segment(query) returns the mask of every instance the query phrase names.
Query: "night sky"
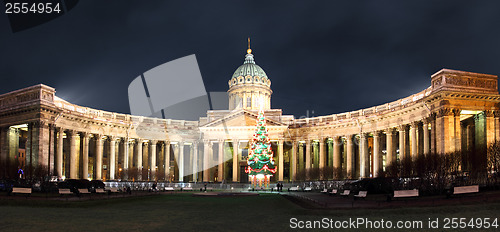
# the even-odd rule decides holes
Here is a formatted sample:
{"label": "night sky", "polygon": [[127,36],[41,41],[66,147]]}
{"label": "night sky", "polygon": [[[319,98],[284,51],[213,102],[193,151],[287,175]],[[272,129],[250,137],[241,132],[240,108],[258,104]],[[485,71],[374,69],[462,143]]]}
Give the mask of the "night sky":
{"label": "night sky", "polygon": [[0,18],[0,73],[1,79],[0,94],[41,83],[55,87],[58,96],[75,104],[114,112],[129,113],[127,89],[130,82],[142,73],[163,63],[192,54],[196,54],[207,91],[228,91],[227,83],[236,68],[243,63],[247,45],[247,37],[251,37],[256,63],[264,69],[272,82],[272,108],[282,108],[284,113],[300,117],[313,110],[315,116],[345,112],[378,105],[411,95],[430,86],[430,76],[442,68],[446,68],[499,75],[500,71],[500,1],[331,1],[146,1],[94,1],[84,0],[63,16],[44,24],[24,31],[13,33],[3,9]]}

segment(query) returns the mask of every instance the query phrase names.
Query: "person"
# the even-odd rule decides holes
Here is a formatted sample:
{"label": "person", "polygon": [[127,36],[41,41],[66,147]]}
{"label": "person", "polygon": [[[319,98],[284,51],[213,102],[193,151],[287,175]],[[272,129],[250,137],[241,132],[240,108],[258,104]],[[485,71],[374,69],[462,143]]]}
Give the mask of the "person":
{"label": "person", "polygon": [[204,186],[204,190],[206,193],[207,189],[207,183],[205,181]]}
{"label": "person", "polygon": [[279,191],[282,192],[283,188],[283,183],[280,182],[280,186]]}
{"label": "person", "polygon": [[280,184],[279,181],[276,185],[276,189],[278,193],[280,190]]}

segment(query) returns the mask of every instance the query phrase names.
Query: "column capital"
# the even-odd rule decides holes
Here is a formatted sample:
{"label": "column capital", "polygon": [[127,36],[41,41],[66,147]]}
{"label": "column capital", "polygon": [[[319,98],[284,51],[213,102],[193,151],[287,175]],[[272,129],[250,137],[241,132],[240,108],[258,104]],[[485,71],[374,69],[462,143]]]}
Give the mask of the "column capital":
{"label": "column capital", "polygon": [[402,124],[404,125],[400,125],[397,127],[398,131],[403,132],[404,132],[408,129],[408,125],[406,124]]}
{"label": "column capital", "polygon": [[372,132],[374,138],[375,137],[380,137],[381,133],[381,131],[377,131],[379,130]]}
{"label": "column capital", "polygon": [[386,135],[393,135],[395,131],[395,129],[393,128],[389,128],[385,129],[385,131]]}
{"label": "column capital", "polygon": [[90,133],[86,132],[82,132],[80,133],[83,138],[88,139],[90,137]]}
{"label": "column capital", "polygon": [[103,139],[103,135],[101,134],[94,134],[93,136],[96,141],[98,140],[102,140]]}
{"label": "column capital", "polygon": [[152,145],[156,145],[158,141],[156,140],[149,140],[151,144]]}
{"label": "column capital", "polygon": [[418,126],[419,126],[421,122],[419,121],[414,121],[410,123],[411,128],[418,128]]}
{"label": "column capital", "polygon": [[369,133],[363,132],[359,134],[360,136],[360,138],[367,138],[369,135]]}
{"label": "column capital", "polygon": [[449,116],[453,115],[452,109],[448,108],[440,108],[437,113],[437,117]]}
{"label": "column capital", "polygon": [[117,137],[115,136],[107,136],[107,139],[110,141],[116,141]]}
{"label": "column capital", "polygon": [[495,117],[495,111],[493,110],[485,110],[484,112],[486,117]]}
{"label": "column capital", "polygon": [[75,130],[67,130],[68,135],[72,137],[74,137],[78,136],[78,132]]}

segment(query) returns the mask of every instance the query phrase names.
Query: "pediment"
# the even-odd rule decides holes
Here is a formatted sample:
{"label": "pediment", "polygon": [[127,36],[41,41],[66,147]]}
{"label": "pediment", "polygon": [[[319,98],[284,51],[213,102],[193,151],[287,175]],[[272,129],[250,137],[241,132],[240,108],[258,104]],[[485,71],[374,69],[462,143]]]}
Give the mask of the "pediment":
{"label": "pediment", "polygon": [[[251,112],[244,110],[239,110],[241,111],[234,112],[227,115],[223,118],[218,119],[203,126],[201,127],[239,127],[252,126],[252,127],[256,126],[257,117],[258,115],[252,112]],[[271,120],[270,120],[266,118],[267,126],[286,126],[285,124]]]}

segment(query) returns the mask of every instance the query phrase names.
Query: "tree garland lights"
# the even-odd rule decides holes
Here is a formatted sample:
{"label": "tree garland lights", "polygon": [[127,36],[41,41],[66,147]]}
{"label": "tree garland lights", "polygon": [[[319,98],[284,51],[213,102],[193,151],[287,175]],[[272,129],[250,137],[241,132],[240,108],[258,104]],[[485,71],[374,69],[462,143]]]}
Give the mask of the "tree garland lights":
{"label": "tree garland lights", "polygon": [[245,172],[249,174],[249,178],[254,188],[266,188],[269,186],[270,178],[277,171],[273,157],[273,153],[271,147],[271,143],[269,138],[265,120],[264,111],[261,109],[258,114],[256,131],[253,136],[247,161],[248,166],[246,167]]}

